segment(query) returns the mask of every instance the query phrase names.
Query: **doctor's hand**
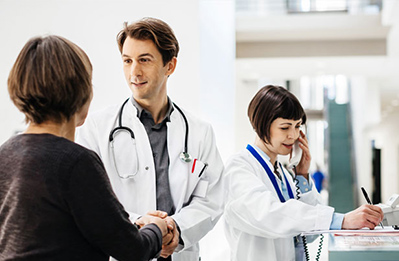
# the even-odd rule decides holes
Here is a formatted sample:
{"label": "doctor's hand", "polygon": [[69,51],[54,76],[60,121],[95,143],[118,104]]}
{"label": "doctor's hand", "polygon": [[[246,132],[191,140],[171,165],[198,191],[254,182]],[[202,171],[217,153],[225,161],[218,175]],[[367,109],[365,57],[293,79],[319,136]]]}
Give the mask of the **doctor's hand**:
{"label": "doctor's hand", "polygon": [[[174,245],[172,244],[171,244],[176,235],[175,231],[177,232],[177,236],[179,237],[179,233],[178,232],[177,227],[174,221],[170,216],[169,218],[167,213],[163,211],[155,210],[156,211],[151,211],[147,212],[147,214],[138,219],[137,219],[135,223],[140,226],[142,226],[146,224],[151,221],[153,217],[161,218],[165,223],[166,221],[168,231],[166,235],[163,234],[162,246],[163,245]],[[177,247],[178,243],[176,246]]]}
{"label": "doctor's hand", "polygon": [[363,205],[358,208],[352,211],[345,214],[342,225],[342,229],[360,229],[366,227],[370,229],[374,229],[383,219],[383,213],[380,207],[372,205]]}
{"label": "doctor's hand", "polygon": [[301,131],[300,130],[299,139],[298,137],[299,142],[299,146],[302,150],[302,156],[300,161],[297,167],[296,168],[296,174],[301,175],[308,179],[311,160],[311,156],[309,148],[308,141],[305,134]]}
{"label": "doctor's hand", "polygon": [[170,217],[166,217],[165,220],[168,224],[168,228],[173,227],[173,228],[169,230],[168,235],[164,237],[163,243],[162,250],[160,254],[161,257],[165,258],[171,255],[179,244],[179,235],[180,237],[175,221]]}
{"label": "doctor's hand", "polygon": [[[158,210],[154,210],[156,211],[151,211],[147,212],[146,216],[158,217],[159,218],[164,219],[167,224],[168,228],[168,232],[170,230],[173,230],[175,226],[175,223],[170,222],[167,218],[168,218],[168,214],[166,212]],[[136,223],[137,225],[137,220]],[[139,218],[138,220],[140,220]]]}
{"label": "doctor's hand", "polygon": [[140,227],[138,228],[140,228],[148,224],[153,223],[157,225],[161,232],[163,237],[167,236],[169,231],[169,227],[166,221],[163,219],[159,217],[150,215],[145,215],[137,219],[135,223]]}

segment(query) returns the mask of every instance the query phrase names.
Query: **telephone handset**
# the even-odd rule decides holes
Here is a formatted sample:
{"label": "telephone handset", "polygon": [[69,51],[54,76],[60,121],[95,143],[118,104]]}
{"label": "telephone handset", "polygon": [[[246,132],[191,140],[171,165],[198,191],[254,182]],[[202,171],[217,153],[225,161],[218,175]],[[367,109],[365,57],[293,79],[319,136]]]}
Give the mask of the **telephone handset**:
{"label": "telephone handset", "polygon": [[291,169],[297,166],[299,163],[301,159],[302,155],[302,150],[299,146],[299,140],[296,140],[293,146],[291,159],[289,161],[288,169]]}

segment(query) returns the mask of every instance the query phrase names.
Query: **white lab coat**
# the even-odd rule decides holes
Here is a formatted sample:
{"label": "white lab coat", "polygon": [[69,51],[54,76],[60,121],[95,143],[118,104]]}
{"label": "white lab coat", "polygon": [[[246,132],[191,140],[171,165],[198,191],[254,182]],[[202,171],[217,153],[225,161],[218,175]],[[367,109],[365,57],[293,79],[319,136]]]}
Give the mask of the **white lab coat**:
{"label": "white lab coat", "polygon": [[[184,111],[189,124],[188,145],[188,151],[194,159],[198,159],[204,163],[208,163],[208,167],[201,177],[198,177],[198,172],[192,173],[193,162],[184,164],[179,158],[179,154],[184,150],[185,133],[186,129],[183,118],[179,111],[175,108],[171,115],[171,121],[167,123],[167,141],[170,164],[169,169],[169,179],[172,198],[177,212],[172,216],[181,229],[181,236],[184,242],[184,248],[180,244],[171,258],[175,261],[184,260],[184,261],[199,260],[199,248],[198,241],[212,229],[222,214],[224,205],[223,188],[221,176],[223,171],[223,163],[217,149],[214,134],[211,125],[202,121]],[[91,115],[87,119],[84,125],[77,130],[77,142],[98,153],[104,163],[112,186],[117,197],[123,205],[133,223],[139,216],[144,215],[151,210],[156,210],[156,178],[152,149],[144,127],[137,116],[137,111],[130,100],[125,106],[123,113],[122,123],[133,130],[136,141],[139,171],[137,175],[128,179],[121,179],[116,172],[109,140],[110,131],[118,126],[118,114],[121,105],[113,106]],[[130,140],[126,140],[126,146],[133,146]],[[135,161],[135,157],[131,156],[131,161]]]}
{"label": "white lab coat", "polygon": [[[295,250],[293,237],[305,231],[329,229],[334,209],[330,207],[321,205],[321,199],[315,188],[301,196],[300,200],[291,199],[282,204],[273,186],[263,167],[248,150],[244,150],[230,158],[226,166],[224,174],[227,193],[228,193],[224,215],[225,219],[225,231],[231,250],[231,260],[238,261],[256,260],[279,261],[295,261]],[[296,194],[294,181],[288,171],[283,169],[294,194]],[[274,169],[270,161],[264,158],[270,169]],[[276,175],[277,184],[281,186],[279,180]],[[279,174],[282,172],[279,165]]]}

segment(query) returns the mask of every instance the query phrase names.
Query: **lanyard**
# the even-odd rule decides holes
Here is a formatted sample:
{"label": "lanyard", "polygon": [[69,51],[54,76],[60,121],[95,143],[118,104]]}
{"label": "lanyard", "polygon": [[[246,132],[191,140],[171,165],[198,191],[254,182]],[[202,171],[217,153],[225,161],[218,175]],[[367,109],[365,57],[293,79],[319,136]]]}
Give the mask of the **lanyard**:
{"label": "lanyard", "polygon": [[[278,186],[276,179],[274,175],[270,169],[267,164],[259,154],[252,146],[248,144],[246,148],[247,148],[263,167],[268,175],[270,179],[281,202],[284,203],[285,199],[279,187]],[[281,163],[279,163],[281,169],[286,182],[286,184],[289,196],[292,200],[294,198],[293,193],[290,186],[283,169],[281,165]]]}

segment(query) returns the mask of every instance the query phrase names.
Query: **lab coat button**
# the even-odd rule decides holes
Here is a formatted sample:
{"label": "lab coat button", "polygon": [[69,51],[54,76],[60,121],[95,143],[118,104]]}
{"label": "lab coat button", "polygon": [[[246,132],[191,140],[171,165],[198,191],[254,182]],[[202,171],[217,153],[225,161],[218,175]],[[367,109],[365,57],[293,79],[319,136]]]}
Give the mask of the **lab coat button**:
{"label": "lab coat button", "polygon": [[148,170],[150,168],[147,166],[146,165],[145,170]]}

